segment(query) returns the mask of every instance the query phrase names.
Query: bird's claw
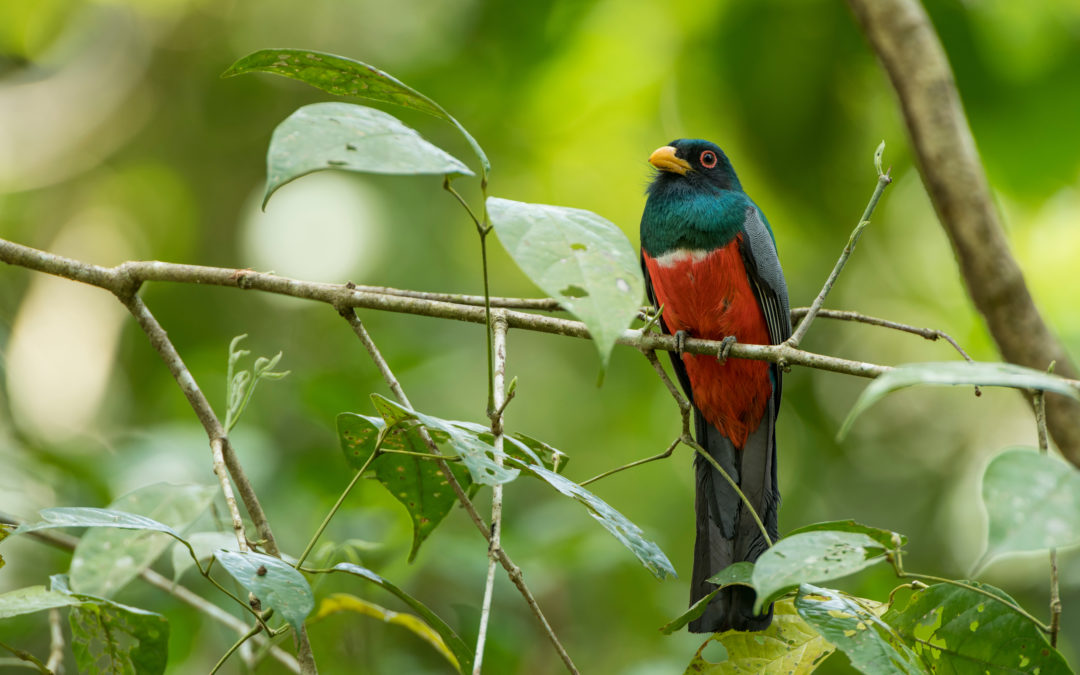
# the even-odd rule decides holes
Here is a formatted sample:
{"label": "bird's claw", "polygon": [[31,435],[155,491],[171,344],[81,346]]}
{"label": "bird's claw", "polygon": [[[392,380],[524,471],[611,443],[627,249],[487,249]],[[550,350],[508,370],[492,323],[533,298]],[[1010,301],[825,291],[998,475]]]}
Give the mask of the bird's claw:
{"label": "bird's claw", "polygon": [[735,336],[730,335],[723,338],[719,347],[717,357],[720,364],[723,365],[726,361],[730,353],[731,348],[737,341]]}
{"label": "bird's claw", "polygon": [[676,351],[680,354],[685,353],[686,341],[689,336],[685,330],[679,330],[674,335],[676,346]]}

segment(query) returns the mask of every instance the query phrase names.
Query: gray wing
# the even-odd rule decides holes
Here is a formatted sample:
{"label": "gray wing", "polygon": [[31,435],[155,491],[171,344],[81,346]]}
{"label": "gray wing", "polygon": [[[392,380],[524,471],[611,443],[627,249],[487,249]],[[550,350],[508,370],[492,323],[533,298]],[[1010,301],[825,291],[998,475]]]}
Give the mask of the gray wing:
{"label": "gray wing", "polygon": [[790,337],[792,331],[790,319],[790,309],[787,289],[772,235],[759,210],[754,206],[748,206],[744,223],[745,238],[740,249],[756,297],[764,312],[771,343],[778,344]]}

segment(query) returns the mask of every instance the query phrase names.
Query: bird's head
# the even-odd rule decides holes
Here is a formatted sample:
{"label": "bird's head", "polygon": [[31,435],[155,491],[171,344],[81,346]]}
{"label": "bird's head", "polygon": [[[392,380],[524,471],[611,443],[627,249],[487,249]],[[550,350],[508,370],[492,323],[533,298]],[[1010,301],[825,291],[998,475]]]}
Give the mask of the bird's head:
{"label": "bird's head", "polygon": [[724,190],[741,190],[741,185],[730,162],[724,153],[716,144],[700,139],[677,139],[653,152],[648,161],[659,171],[653,184],[675,181],[684,181],[691,186]]}

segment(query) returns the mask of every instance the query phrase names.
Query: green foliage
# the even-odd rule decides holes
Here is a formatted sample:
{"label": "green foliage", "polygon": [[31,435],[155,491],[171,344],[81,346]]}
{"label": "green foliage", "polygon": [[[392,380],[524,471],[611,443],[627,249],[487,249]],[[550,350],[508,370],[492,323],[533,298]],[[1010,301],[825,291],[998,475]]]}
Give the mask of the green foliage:
{"label": "green foliage", "polygon": [[661,628],[662,633],[669,635],[679,630],[687,624],[702,615],[710,602],[724,587],[732,585],[742,585],[752,587],[752,576],[755,564],[744,561],[740,561],[728,566],[713,576],[709,578],[709,582],[715,584],[717,588],[692,604],[687,611]]}
{"label": "green foliage", "polygon": [[314,595],[304,576],[287,563],[276,557],[249,551],[245,552],[220,550],[215,553],[215,559],[247,590],[257,597],[265,609],[273,609],[297,631],[314,608]]}
{"label": "green foliage", "polygon": [[786,537],[764,552],[754,566],[752,581],[757,594],[755,608],[757,612],[778,594],[804,583],[825,581],[846,576],[884,559],[885,549],[873,538],[860,532],[822,530],[802,533]]}
{"label": "green foliage", "polygon": [[971,363],[963,361],[905,364],[897,367],[872,380],[855,403],[840,429],[839,437],[845,436],[858,416],[886,395],[900,389],[918,385],[963,385],[1007,387],[1026,390],[1032,389],[1056,393],[1080,400],[1080,394],[1075,387],[1063,379],[1045,372],[1007,363]]}
{"label": "green foliage", "polygon": [[1073,545],[1080,541],[1080,471],[1056,458],[1032,449],[1016,448],[1007,450],[996,456],[987,467],[983,476],[982,497],[988,516],[987,550],[984,561],[1008,552],[1031,551]]}
{"label": "green foliage", "polygon": [[866,675],[920,675],[930,673],[923,668],[912,649],[895,637],[890,627],[880,619],[867,605],[867,601],[846,596],[836,591],[807,584],[801,584],[795,605],[800,616],[825,638],[831,642],[847,656],[854,667]]}
{"label": "green foliage", "polygon": [[0,594],[0,619],[78,604],[80,601],[69,594],[49,589],[42,585],[36,585],[19,589]]}
{"label": "green foliage", "polygon": [[457,659],[461,672],[466,673],[471,671],[473,660],[472,650],[461,639],[454,630],[424,604],[392,583],[369,569],[350,563],[339,563],[332,569],[364,578],[396,596],[414,611],[430,626],[434,629]]}
{"label": "green foliage", "polygon": [[[414,560],[421,544],[450,512],[457,502],[457,497],[440,467],[434,461],[400,452],[430,453],[428,446],[420,437],[419,426],[395,427],[382,442],[382,453],[369,464],[380,483],[406,508],[413,523],[413,541],[408,560]],[[356,470],[361,470],[375,449],[376,440],[386,423],[382,419],[350,413],[343,413],[338,416],[338,435],[346,461]],[[464,489],[469,490],[473,484],[469,473],[457,462],[448,462],[451,471]]]}
{"label": "green foliage", "polygon": [[889,549],[901,548],[906,545],[907,541],[906,535],[884,529],[867,526],[852,520],[838,520],[810,524],[796,529],[788,533],[787,537],[807,532],[829,531],[859,533],[868,536],[876,541],[882,548]]}
{"label": "green foliage", "polygon": [[420,618],[411,614],[395,612],[353,595],[341,593],[336,593],[323,598],[319,605],[318,613],[312,618],[316,621],[333,614],[343,612],[352,612],[372,617],[389,624],[399,626],[411,632],[427,643],[446,659],[460,672],[460,663],[439,634]]}
{"label": "green foliage", "polygon": [[[170,535],[136,530],[105,527],[91,529],[80,539],[71,562],[70,584],[73,591],[107,598],[111,597],[156,560],[172,542]],[[181,533],[202,514],[206,511],[218,489],[213,487],[190,485],[177,486],[164,483],[157,483],[136,490],[113,501],[107,509],[144,515]],[[182,555],[190,562],[191,556],[185,548]]]}
{"label": "green foliage", "polygon": [[296,79],[338,96],[364,98],[422,111],[451,123],[463,134],[481,162],[485,173],[491,168],[485,152],[462,125],[433,100],[375,67],[341,56],[305,50],[287,49],[264,49],[253,53],[237,61],[221,76],[228,77],[250,72],[269,72]]}
{"label": "green foliage", "polygon": [[67,580],[62,574],[51,577],[52,591],[70,596],[74,601],[69,617],[72,634],[72,647],[80,672],[122,675],[157,675],[164,672],[167,663],[169,630],[168,622],[164,616],[91,595],[71,592]]}
{"label": "green foliage", "polygon": [[[1050,646],[1044,634],[1032,621],[1015,610],[1015,601],[1005,593],[989,585],[975,582],[965,582],[964,586],[940,583],[915,592],[902,609],[892,608],[882,617],[921,658],[928,672],[965,674],[998,673],[1037,673],[1041,675],[1058,675],[1072,672],[1058,651]],[[995,596],[1006,602],[994,600]]]}
{"label": "green foliage", "polygon": [[211,532],[197,532],[186,535],[187,544],[179,543],[174,544],[172,552],[173,581],[178,582],[185,572],[197,564],[202,565],[210,562],[217,550],[224,549],[234,551],[239,549],[237,539],[234,532],[209,531]]}
{"label": "green foliage", "polygon": [[616,340],[637,314],[644,292],[644,282],[637,255],[621,229],[590,211],[488,198],[487,210],[500,241],[524,272],[546,293],[587,325],[605,369]]}
{"label": "green foliage", "polygon": [[328,102],[304,106],[291,115],[275,129],[267,156],[267,185],[263,203],[264,207],[274,192],[284,184],[315,171],[333,169],[360,172],[407,175],[425,174],[474,175],[465,164],[423,139],[418,133],[387,113],[368,107],[336,102]]}
{"label": "green foliage", "polygon": [[[791,600],[785,599],[775,604],[773,621],[766,630],[758,632],[746,632],[732,631],[711,635],[699,649],[685,671],[685,675],[804,675],[813,672],[836,648],[831,644],[798,614]],[[709,662],[702,654],[713,641],[723,645],[726,651],[726,659],[717,663]]]}
{"label": "green foliage", "polygon": [[238,344],[248,336],[245,334],[234,337],[229,346],[227,380],[227,410],[224,425],[226,432],[231,431],[239,419],[251,398],[258,383],[262,380],[280,380],[288,375],[290,371],[274,371],[283,356],[281,351],[271,358],[259,357],[255,360],[252,371],[244,369],[237,371],[236,367],[240,360],[251,353],[250,351],[239,349]]}

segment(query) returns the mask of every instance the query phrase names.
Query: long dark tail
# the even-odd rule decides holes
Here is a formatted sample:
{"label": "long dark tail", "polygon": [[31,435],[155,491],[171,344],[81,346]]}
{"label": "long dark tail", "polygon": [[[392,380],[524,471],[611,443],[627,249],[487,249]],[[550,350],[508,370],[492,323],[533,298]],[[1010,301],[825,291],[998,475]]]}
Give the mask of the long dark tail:
{"label": "long dark tail", "polygon": [[[700,455],[695,460],[696,486],[695,506],[697,523],[691,590],[692,604],[717,588],[706,580],[735,561],[755,561],[767,546],[765,538],[739,496],[718,471]],[[777,513],[780,500],[776,475],[775,418],[775,400],[771,400],[758,428],[752,433],[741,451],[736,450],[730,441],[695,411],[696,435],[698,441],[739,485],[755,509],[773,540],[777,538]],[[701,616],[688,625],[691,632],[705,633],[720,632],[732,629],[746,631],[762,630],[771,623],[772,605],[761,616],[753,613],[755,592],[747,586],[729,586],[716,595]]]}

